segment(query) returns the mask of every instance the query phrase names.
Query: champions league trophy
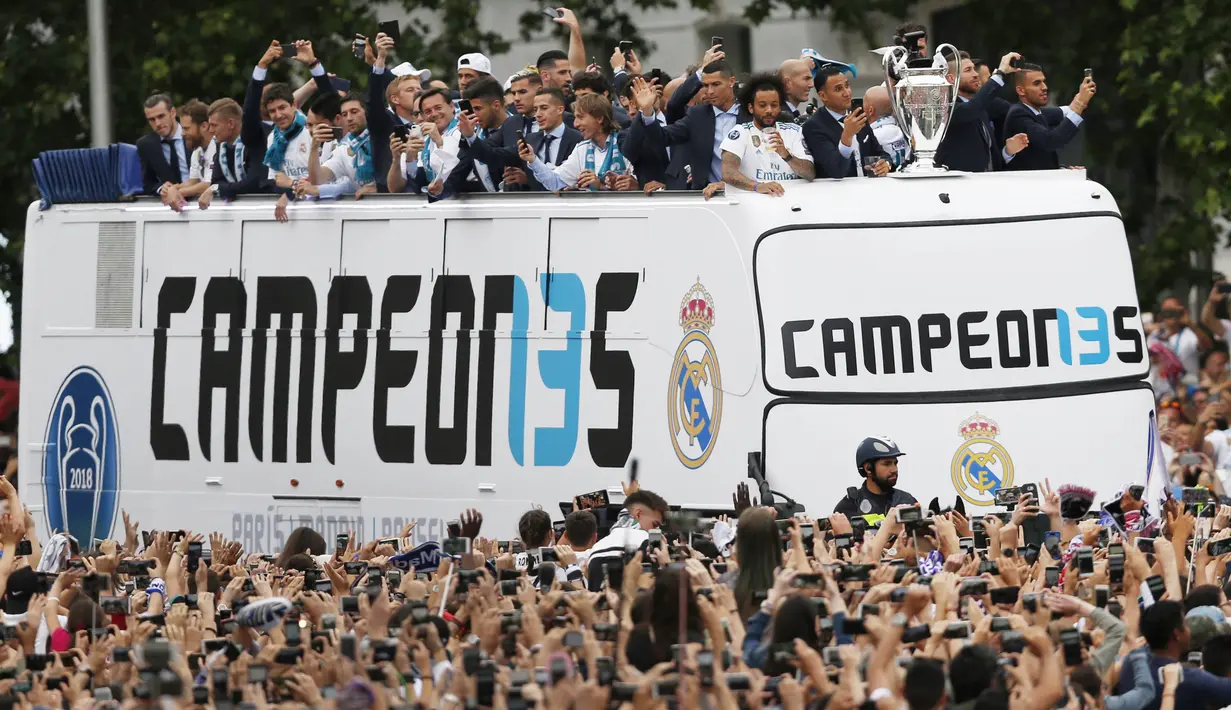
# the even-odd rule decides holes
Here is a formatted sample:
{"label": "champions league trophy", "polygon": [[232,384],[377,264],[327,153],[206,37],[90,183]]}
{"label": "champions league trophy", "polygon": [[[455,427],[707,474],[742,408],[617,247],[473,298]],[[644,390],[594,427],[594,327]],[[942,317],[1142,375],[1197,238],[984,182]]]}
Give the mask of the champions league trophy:
{"label": "champions league trophy", "polygon": [[955,74],[953,82],[946,80],[951,68],[942,53],[947,49],[960,70],[959,52],[951,44],[940,44],[930,61],[902,46],[891,47],[884,55],[883,62],[895,116],[901,130],[908,138],[915,154],[915,160],[900,172],[907,174],[945,174],[947,169],[935,165],[934,158],[943,139],[958,97],[959,77]]}

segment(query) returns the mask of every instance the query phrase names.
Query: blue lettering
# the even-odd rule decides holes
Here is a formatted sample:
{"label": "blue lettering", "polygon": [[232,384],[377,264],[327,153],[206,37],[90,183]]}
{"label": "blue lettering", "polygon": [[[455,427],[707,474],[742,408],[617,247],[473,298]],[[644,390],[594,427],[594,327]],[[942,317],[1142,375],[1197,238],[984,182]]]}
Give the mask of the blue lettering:
{"label": "blue lettering", "polygon": [[1082,353],[1079,358],[1080,365],[1102,365],[1109,359],[1110,350],[1109,343],[1108,320],[1104,309],[1096,307],[1079,307],[1075,310],[1079,316],[1095,320],[1097,326],[1093,329],[1079,330],[1078,335],[1083,341],[1098,343],[1098,350],[1093,353]]}
{"label": "blue lettering", "polygon": [[1056,309],[1057,323],[1057,330],[1061,359],[1067,365],[1072,365],[1070,323],[1067,313],[1062,309]]}
{"label": "blue lettering", "polygon": [[586,305],[584,286],[577,274],[542,274],[540,283],[543,296],[547,298],[549,277],[551,280],[551,296],[548,306],[552,310],[571,314],[570,326],[566,336],[567,347],[560,351],[543,351],[538,354],[540,379],[547,388],[563,390],[565,394],[564,422],[562,427],[536,427],[535,432],[535,466],[563,466],[568,464],[575,450],[578,432],[579,400],[582,344],[581,333],[585,327]]}
{"label": "blue lettering", "polygon": [[511,353],[508,428],[508,438],[510,451],[515,462],[519,465],[524,465],[524,442],[527,354],[528,341],[526,336],[529,324],[529,300],[527,288],[520,276],[514,276],[513,291],[513,321],[510,342]]}

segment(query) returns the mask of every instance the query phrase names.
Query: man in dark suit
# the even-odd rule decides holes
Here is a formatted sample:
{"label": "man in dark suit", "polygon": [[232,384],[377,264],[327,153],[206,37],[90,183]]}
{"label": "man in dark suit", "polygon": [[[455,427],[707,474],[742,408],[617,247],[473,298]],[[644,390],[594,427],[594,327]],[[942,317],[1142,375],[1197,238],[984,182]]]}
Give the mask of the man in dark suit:
{"label": "man in dark suit", "polygon": [[1005,137],[1025,132],[1030,144],[1007,165],[1007,170],[1035,170],[1058,169],[1060,165],[1058,153],[1076,134],[1090,100],[1096,92],[1096,85],[1090,76],[1085,77],[1078,93],[1067,107],[1062,107],[1059,114],[1046,115],[1043,111],[1048,99],[1048,88],[1043,70],[1039,65],[1025,64],[1018,73],[1015,90],[1020,101],[1009,109],[1004,128]]}
{"label": "man in dark suit", "polygon": [[489,77],[471,84],[463,93],[464,99],[470,101],[473,112],[459,112],[459,129],[463,138],[460,144],[459,163],[452,171],[446,183],[445,195],[450,195],[462,192],[498,192],[503,182],[506,167],[524,168],[524,164],[517,155],[516,147],[518,122],[509,118],[506,109],[503,90],[498,81]]}
{"label": "man in dark suit", "polygon": [[191,167],[189,159],[192,152],[185,141],[182,129],[176,117],[176,111],[170,96],[166,94],[155,94],[144,102],[144,114],[153,132],[140,138],[136,144],[141,165],[144,192],[149,195],[160,194],[164,186],[184,184],[188,181]]}
{"label": "man in dark suit", "polygon": [[778,73],[786,94],[784,103],[782,107],[783,111],[784,122],[790,122],[800,125],[806,123],[808,116],[805,109],[813,87],[813,81],[810,64],[801,59],[790,59],[783,62]]}
{"label": "man in dark suit", "polygon": [[687,75],[684,80],[669,96],[664,111],[667,123],[672,124],[684,118],[694,97],[703,87],[703,68],[714,62],[723,61],[726,54],[720,50],[720,45],[715,45],[706,51],[697,70]]}
{"label": "man in dark suit", "polygon": [[[643,187],[649,190],[665,187],[669,189],[687,189],[686,182],[673,184],[665,174],[671,159],[671,150],[663,145],[650,146],[644,141],[640,141],[635,144],[629,141],[630,131],[626,129],[619,134],[619,146],[626,159],[633,165],[635,174]],[[627,115],[636,116],[639,112],[635,98],[635,90],[649,79],[636,73],[627,77],[619,99]],[[656,120],[662,125],[666,125],[665,117],[661,110],[662,103],[662,94],[654,86],[657,96],[654,108]],[[676,150],[677,154],[683,156],[684,151]],[[652,183],[659,183],[651,188]]]}
{"label": "man in dark suit", "polygon": [[817,178],[839,178],[862,177],[865,161],[869,163],[872,176],[879,177],[886,175],[891,167],[887,155],[878,143],[862,108],[849,113],[852,102],[852,95],[849,78],[839,64],[826,64],[818,70],[815,80],[818,97],[822,105],[804,125],[802,129],[805,142],[813,157]]}
{"label": "man in dark suit", "polygon": [[[706,89],[707,103],[689,108],[682,119],[662,126],[655,114],[656,95],[647,97],[648,105],[642,103],[638,96],[639,114],[630,127],[627,142],[630,151],[646,153],[661,148],[672,147],[674,156],[683,153],[684,168],[690,172],[691,180],[686,175],[672,174],[672,167],[668,166],[667,177],[677,184],[686,183],[686,189],[703,190],[713,183],[720,183],[722,174],[721,145],[727,134],[740,123],[750,120],[746,112],[738,104],[734,91],[735,79],[732,68],[723,60],[716,60],[700,69],[698,82]],[[695,77],[690,77],[670,98],[673,103],[687,92]],[[686,105],[691,96],[683,100]]]}
{"label": "man in dark suit", "polygon": [[1009,53],[1003,57],[997,70],[986,83],[982,83],[973,61],[967,52],[959,52],[958,90],[959,98],[954,108],[945,136],[935,156],[935,162],[950,169],[968,172],[985,172],[1002,169],[1023,146],[1026,137],[1014,137],[1009,146],[1001,146],[991,121],[989,109],[997,99],[996,94],[1005,85],[1007,77],[1017,71],[1012,65],[1012,61],[1021,57],[1016,53]]}
{"label": "man in dark suit", "polygon": [[[538,90],[535,97],[536,119],[539,128],[538,132],[525,136],[525,140],[538,158],[551,167],[556,167],[563,163],[583,138],[579,131],[564,124],[565,95],[560,89],[543,87]],[[506,190],[510,184],[526,184],[531,190],[542,191],[546,189],[533,176],[519,168],[513,168],[505,173]]]}
{"label": "man in dark suit", "polygon": [[589,93],[601,95],[608,99],[612,103],[613,117],[620,129],[628,129],[631,119],[620,103],[614,97],[611,85],[603,74],[599,72],[581,72],[574,75],[573,82],[574,97]]}
{"label": "man in dark suit", "polygon": [[[393,39],[379,32],[375,41],[376,55],[368,81],[367,116],[371,150],[378,192],[387,192],[387,175],[392,159],[390,149],[390,137],[395,127],[416,125],[414,103],[424,84],[431,74],[429,70],[419,70],[396,77],[386,65],[388,54],[395,46]],[[386,105],[391,106],[393,111],[387,110]]]}

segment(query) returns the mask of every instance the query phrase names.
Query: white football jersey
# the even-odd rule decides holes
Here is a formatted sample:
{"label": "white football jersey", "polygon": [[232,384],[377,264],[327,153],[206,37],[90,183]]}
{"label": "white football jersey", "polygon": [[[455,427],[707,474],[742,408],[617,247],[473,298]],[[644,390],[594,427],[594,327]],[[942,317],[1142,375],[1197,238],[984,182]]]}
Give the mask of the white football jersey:
{"label": "white football jersey", "polygon": [[[730,152],[740,158],[740,170],[743,175],[758,182],[779,182],[802,179],[780,155],[770,148],[767,134],[751,122],[734,127],[728,133],[721,146],[722,152]],[[789,153],[795,158],[813,162],[799,126],[794,124],[776,123],[776,129]]]}

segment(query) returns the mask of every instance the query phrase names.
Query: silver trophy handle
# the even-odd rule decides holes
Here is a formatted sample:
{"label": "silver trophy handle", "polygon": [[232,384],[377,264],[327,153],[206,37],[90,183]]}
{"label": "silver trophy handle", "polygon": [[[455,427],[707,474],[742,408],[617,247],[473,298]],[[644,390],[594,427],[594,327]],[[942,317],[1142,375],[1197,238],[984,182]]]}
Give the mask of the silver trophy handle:
{"label": "silver trophy handle", "polygon": [[[936,47],[934,55],[934,66],[937,60],[950,64],[942,57],[942,51],[947,48],[951,52],[953,59],[952,65],[957,66],[957,72],[953,75],[952,90],[952,100],[949,113],[950,118],[952,116],[959,98],[958,87],[960,86],[961,66],[961,60],[959,51],[952,45],[947,43],[942,43]],[[938,143],[943,141],[950,123],[946,121],[939,137]]]}
{"label": "silver trophy handle", "polygon": [[[896,98],[894,86],[900,79],[900,68],[905,68],[909,52],[903,47],[895,45],[888,50],[883,56],[883,67],[886,79],[886,87],[889,91],[890,97],[890,102],[897,124],[909,140],[910,135],[906,128],[908,124]],[[911,150],[915,149],[912,140]]]}

